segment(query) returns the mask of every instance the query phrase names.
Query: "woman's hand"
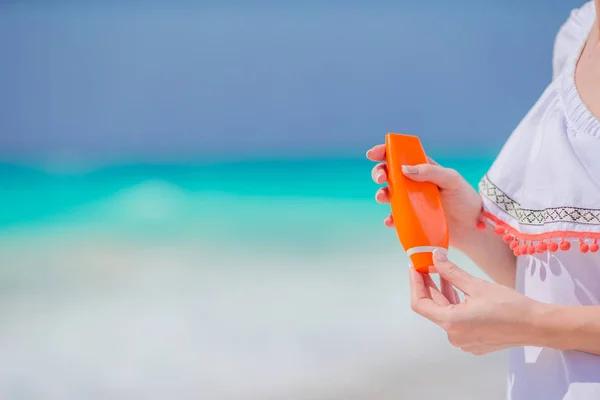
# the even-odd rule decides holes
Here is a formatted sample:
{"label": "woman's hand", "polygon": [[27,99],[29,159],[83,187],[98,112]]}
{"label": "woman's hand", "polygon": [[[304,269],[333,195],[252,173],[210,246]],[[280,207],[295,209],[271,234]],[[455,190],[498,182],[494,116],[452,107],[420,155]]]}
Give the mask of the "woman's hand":
{"label": "woman's hand", "polygon": [[[472,276],[448,261],[444,252],[434,251],[434,264],[441,277],[441,289],[437,287],[429,275],[419,273],[410,266],[411,306],[414,311],[440,326],[446,331],[451,344],[475,355],[480,355],[508,348],[529,345],[536,345],[542,335],[535,323],[544,312],[544,305],[529,298],[508,287],[495,284]],[[452,285],[464,293],[465,299],[462,303]]]}
{"label": "woman's hand", "polygon": [[[404,174],[407,178],[420,182],[430,182],[435,184],[439,187],[450,230],[451,245],[462,250],[466,243],[462,243],[474,235],[476,223],[480,217],[482,205],[481,199],[477,192],[469,185],[459,173],[454,170],[440,166],[430,159],[428,164],[402,167]],[[378,145],[367,151],[367,158],[378,163],[372,170],[372,179],[379,184],[385,183],[388,179],[385,161],[385,145]],[[380,203],[389,203],[389,192],[387,187],[382,187],[376,193],[376,200]],[[394,227],[393,215],[389,215],[384,221],[385,226]]]}

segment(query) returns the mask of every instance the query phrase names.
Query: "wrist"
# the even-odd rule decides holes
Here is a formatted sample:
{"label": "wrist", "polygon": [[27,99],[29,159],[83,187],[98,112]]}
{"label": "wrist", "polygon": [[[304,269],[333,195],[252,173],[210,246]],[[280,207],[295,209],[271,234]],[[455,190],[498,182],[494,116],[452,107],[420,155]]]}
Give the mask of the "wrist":
{"label": "wrist", "polygon": [[569,326],[569,307],[539,302],[535,301],[531,321],[533,328],[533,336],[530,341],[530,345],[551,348],[557,350],[572,350],[570,331],[573,329]]}
{"label": "wrist", "polygon": [[488,227],[484,230],[479,230],[474,226],[470,229],[466,229],[460,233],[460,240],[451,242],[451,246],[464,253],[477,263],[487,260],[490,255],[507,250],[512,254],[512,250],[494,233],[492,228]]}
{"label": "wrist", "polygon": [[478,230],[474,224],[472,227],[465,227],[459,232],[455,235],[456,239],[451,239],[450,246],[470,256],[474,252],[478,251],[480,249],[484,246],[486,239],[486,231]]}
{"label": "wrist", "polygon": [[513,252],[507,244],[499,236],[495,234],[493,229],[489,226],[484,230],[480,230],[473,226],[472,230],[461,232],[456,236],[461,237],[460,243],[452,242],[452,246],[466,255],[486,273],[491,278],[498,283],[515,289],[516,275],[516,258]]}

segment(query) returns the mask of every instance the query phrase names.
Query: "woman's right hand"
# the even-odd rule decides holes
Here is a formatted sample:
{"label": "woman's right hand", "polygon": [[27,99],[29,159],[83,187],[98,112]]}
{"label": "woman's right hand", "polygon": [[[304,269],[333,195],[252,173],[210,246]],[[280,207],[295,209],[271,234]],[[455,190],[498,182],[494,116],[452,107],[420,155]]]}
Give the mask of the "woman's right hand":
{"label": "woman's right hand", "polygon": [[[457,171],[442,167],[429,158],[429,163],[413,166],[403,166],[403,172],[406,177],[417,182],[431,182],[439,187],[441,196],[449,226],[451,245],[459,249],[463,249],[469,240],[476,233],[476,223],[480,218],[482,203],[480,196],[475,190]],[[367,158],[378,163],[372,170],[372,178],[378,184],[385,184],[388,179],[385,161],[385,145],[381,144],[374,147],[367,152]],[[388,187],[382,187],[376,193],[376,200],[380,203],[390,203]],[[395,226],[391,213],[384,221],[385,225],[389,227]]]}

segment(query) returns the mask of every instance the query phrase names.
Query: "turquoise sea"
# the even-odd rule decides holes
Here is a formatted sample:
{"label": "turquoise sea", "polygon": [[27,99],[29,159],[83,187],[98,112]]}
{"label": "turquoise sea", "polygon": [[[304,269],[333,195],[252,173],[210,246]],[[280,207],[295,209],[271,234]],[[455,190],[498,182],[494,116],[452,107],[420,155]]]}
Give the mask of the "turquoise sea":
{"label": "turquoise sea", "polygon": [[[0,164],[0,235],[28,234],[59,229],[65,233],[86,231],[90,233],[154,239],[195,237],[199,240],[231,241],[239,245],[274,244],[292,247],[331,245],[336,242],[364,240],[364,233],[355,226],[378,229],[387,209],[373,202],[376,186],[370,179],[370,170],[373,164],[367,160],[335,158],[329,159],[305,159],[259,160],[178,164],[140,164],[118,165],[75,170]],[[491,158],[442,158],[438,161],[461,172],[474,186],[492,162]]]}

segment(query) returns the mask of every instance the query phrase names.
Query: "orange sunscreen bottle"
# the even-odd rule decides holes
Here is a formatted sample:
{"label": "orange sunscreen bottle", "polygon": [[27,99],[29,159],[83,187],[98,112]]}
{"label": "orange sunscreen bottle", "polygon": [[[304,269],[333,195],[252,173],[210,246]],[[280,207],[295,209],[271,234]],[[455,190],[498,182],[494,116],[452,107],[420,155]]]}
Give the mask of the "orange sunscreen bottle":
{"label": "orange sunscreen bottle", "polygon": [[390,203],[397,233],[402,246],[410,258],[415,269],[420,272],[427,273],[433,264],[432,257],[433,250],[438,249],[447,251],[449,243],[449,232],[446,218],[438,187],[434,184],[429,182],[416,182],[404,176],[402,169],[403,164],[409,166],[429,163],[418,136],[389,133],[386,136],[386,157]]}

